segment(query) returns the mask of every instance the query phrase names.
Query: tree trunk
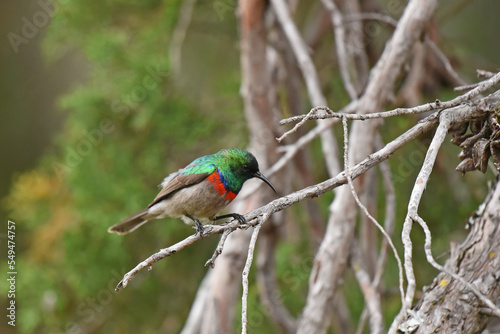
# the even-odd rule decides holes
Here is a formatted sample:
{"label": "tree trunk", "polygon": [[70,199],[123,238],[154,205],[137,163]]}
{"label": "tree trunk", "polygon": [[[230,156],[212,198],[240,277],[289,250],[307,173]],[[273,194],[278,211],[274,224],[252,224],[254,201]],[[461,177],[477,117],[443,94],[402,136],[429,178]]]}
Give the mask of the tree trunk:
{"label": "tree trunk", "polygon": [[[349,187],[343,186],[338,192],[330,207],[331,214],[325,236],[315,257],[314,263],[309,282],[309,291],[305,307],[298,324],[298,333],[324,333],[329,325],[331,314],[331,303],[338,289],[347,264],[351,242],[354,237],[354,227],[356,214],[358,209]],[[392,38],[386,46],[382,55],[371,73],[365,93],[361,96],[357,105],[357,113],[366,114],[380,111],[393,93],[397,77],[401,74],[404,65],[427,22],[432,15],[437,4],[435,0],[420,1],[412,0],[408,5]],[[351,130],[349,142],[351,143],[348,152],[350,164],[356,163],[372,153],[375,140],[380,123],[376,121],[370,123],[354,122]],[[365,174],[356,181],[358,191],[363,190]],[[332,16],[336,14],[334,5],[328,1],[323,2],[330,5]]]}
{"label": "tree trunk", "polygon": [[[239,6],[241,37],[241,60],[242,82],[241,94],[244,102],[245,112],[250,134],[250,143],[249,148],[259,161],[260,169],[264,172],[277,158],[276,125],[279,118],[272,112],[278,109],[272,106],[273,96],[275,90],[271,83],[266,53],[267,41],[264,17],[267,8],[266,1],[253,1],[241,0]],[[247,255],[252,229],[247,230],[238,230],[230,234],[225,244],[223,252],[216,261],[214,270],[208,273],[198,292],[189,317],[182,332],[184,334],[192,334],[197,333],[208,334],[235,333],[235,312],[241,289],[241,276]],[[233,211],[243,214],[262,205],[271,199],[266,191],[261,188],[250,193],[251,187],[245,186],[232,206]],[[272,182],[280,190],[286,174],[282,173],[277,177],[272,178]]]}

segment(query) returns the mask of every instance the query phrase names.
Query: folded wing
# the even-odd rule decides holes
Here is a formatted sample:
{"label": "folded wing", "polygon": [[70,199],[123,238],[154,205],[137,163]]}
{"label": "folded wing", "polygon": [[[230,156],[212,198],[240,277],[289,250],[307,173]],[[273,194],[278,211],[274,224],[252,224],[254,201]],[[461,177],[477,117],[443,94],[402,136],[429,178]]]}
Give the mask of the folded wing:
{"label": "folded wing", "polygon": [[166,198],[167,198],[173,193],[183,188],[188,187],[201,182],[205,180],[216,168],[213,165],[213,170],[209,172],[201,173],[195,173],[186,175],[181,172],[164,185],[160,192],[153,201],[149,204],[148,208],[149,208]]}

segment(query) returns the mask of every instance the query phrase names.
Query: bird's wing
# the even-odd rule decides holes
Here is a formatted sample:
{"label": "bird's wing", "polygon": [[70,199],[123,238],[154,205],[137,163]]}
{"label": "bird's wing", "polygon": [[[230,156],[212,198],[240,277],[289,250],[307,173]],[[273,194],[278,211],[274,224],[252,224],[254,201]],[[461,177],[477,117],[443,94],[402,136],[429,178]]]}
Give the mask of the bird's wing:
{"label": "bird's wing", "polygon": [[161,201],[167,197],[174,192],[178,190],[201,182],[209,176],[213,171],[204,173],[195,173],[186,175],[182,173],[182,169],[180,171],[172,174],[163,181],[161,185],[163,188],[153,201],[149,204],[148,208],[149,208]]}

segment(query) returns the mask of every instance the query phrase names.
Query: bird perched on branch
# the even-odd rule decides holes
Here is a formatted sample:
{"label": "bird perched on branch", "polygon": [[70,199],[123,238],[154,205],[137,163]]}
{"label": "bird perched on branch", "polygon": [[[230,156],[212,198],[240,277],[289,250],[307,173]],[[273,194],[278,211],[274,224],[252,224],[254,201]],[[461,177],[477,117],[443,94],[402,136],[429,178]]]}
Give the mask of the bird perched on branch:
{"label": "bird perched on branch", "polygon": [[182,218],[186,224],[195,224],[197,232],[203,237],[203,223],[208,223],[219,219],[232,217],[244,223],[244,216],[235,213],[219,216],[215,216],[234,199],[241,189],[245,181],[255,177],[261,179],[277,193],[270,181],[260,172],[257,160],[251,153],[243,150],[231,148],[221,150],[215,154],[203,156],[196,159],[184,168],[167,176],[161,184],[162,189],[153,201],[147,208],[112,226],[107,231],[111,233],[125,234],[133,231],[150,220],[169,217],[176,218]]}

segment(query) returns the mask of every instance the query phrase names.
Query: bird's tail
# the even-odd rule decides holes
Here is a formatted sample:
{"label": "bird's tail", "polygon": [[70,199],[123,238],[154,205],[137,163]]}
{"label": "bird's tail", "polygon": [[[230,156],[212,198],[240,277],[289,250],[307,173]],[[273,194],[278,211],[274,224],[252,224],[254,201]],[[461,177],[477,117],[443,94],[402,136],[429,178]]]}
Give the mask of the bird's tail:
{"label": "bird's tail", "polygon": [[147,222],[149,221],[146,217],[149,209],[145,209],[141,211],[126,219],[121,222],[111,226],[108,230],[109,233],[116,233],[120,235],[126,234],[131,232]]}

